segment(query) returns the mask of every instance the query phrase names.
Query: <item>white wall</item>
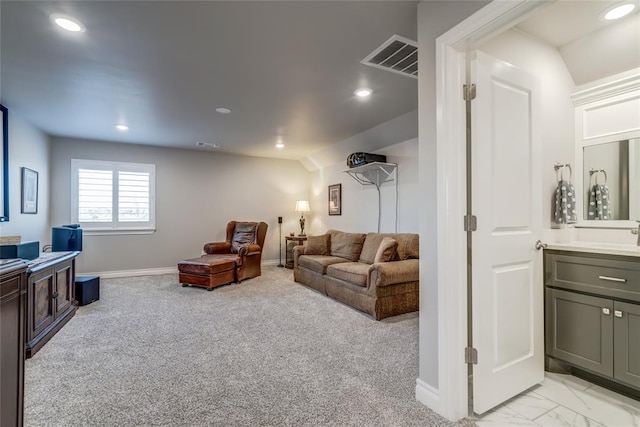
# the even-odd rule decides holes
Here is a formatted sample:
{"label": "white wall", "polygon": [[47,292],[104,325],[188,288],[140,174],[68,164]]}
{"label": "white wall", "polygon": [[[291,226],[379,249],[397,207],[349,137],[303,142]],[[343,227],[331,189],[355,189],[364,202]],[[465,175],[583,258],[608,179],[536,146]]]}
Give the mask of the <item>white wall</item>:
{"label": "white wall", "polygon": [[[492,39],[479,48],[483,52],[510,63],[538,77],[541,83],[542,95],[541,129],[542,149],[543,208],[542,215],[544,228],[557,227],[553,222],[552,203],[557,182],[554,167],[555,162],[575,166],[574,153],[574,110],[571,95],[576,89],[571,76],[560,54],[556,48],[525,33],[511,29]],[[573,176],[574,181],[581,178]]]}
{"label": "white wall", "polygon": [[[362,186],[344,171],[348,169],[345,159],[339,163],[319,169],[311,174],[311,197],[310,201],[312,212],[310,216],[309,229],[310,234],[321,234],[330,228],[351,232],[366,232],[377,231],[378,221],[378,194],[374,185]],[[414,138],[376,151],[374,153],[387,155],[387,163],[398,163],[397,199],[398,205],[397,232],[418,232],[419,203],[418,172],[418,139]],[[380,192],[382,205],[381,224],[381,232],[396,232],[396,182],[392,181],[381,185]],[[342,184],[342,216],[328,216],[328,186],[333,184]]]}
{"label": "white wall", "polygon": [[51,183],[54,190],[51,202],[51,222],[54,226],[68,223],[71,219],[70,180],[71,158],[92,159],[156,164],[156,232],[149,235],[112,235],[90,236],[85,234],[82,253],[78,258],[78,271],[82,273],[132,270],[175,267],[179,260],[199,256],[204,243],[224,240],[226,223],[231,220],[264,221],[269,225],[263,261],[277,261],[279,257],[278,216],[284,216],[283,233],[288,229],[297,230],[297,214],[293,212],[296,199],[307,199],[309,194],[309,174],[298,161],[250,157],[191,150],[184,150],[53,137],[51,147]]}
{"label": "white wall", "polygon": [[[0,235],[5,236],[21,235],[23,241],[40,241],[40,248],[50,240],[49,215],[49,137],[37,129],[20,116],[10,105],[5,105],[8,110],[9,119],[8,123],[9,129],[9,222],[0,223]],[[38,172],[38,201],[37,214],[21,214],[21,170],[23,166]]]}
{"label": "white wall", "polygon": [[[556,229],[560,227],[553,222],[554,192],[557,183],[553,163],[570,163],[575,168],[575,111],[570,95],[591,86],[591,84],[576,86],[562,58],[557,49],[521,31],[511,29],[485,43],[480,49],[486,53],[504,60],[539,77],[542,85],[542,135],[543,227]],[[631,241],[629,230],[615,229],[608,229],[606,233],[592,233],[586,230],[575,235],[581,240],[585,240],[581,236],[592,241],[601,241],[601,237],[607,236],[621,242]],[[566,241],[566,234],[561,231],[545,235],[549,241]],[[580,193],[577,202],[582,204],[584,195]],[[580,180],[581,177],[573,176],[573,181]]]}
{"label": "white wall", "polygon": [[438,268],[437,237],[438,233],[437,210],[437,188],[436,115],[436,60],[435,39],[487,4],[485,1],[422,1],[418,7],[418,32],[419,64],[419,138],[420,236],[420,295],[419,380],[437,391],[439,385],[438,372]]}

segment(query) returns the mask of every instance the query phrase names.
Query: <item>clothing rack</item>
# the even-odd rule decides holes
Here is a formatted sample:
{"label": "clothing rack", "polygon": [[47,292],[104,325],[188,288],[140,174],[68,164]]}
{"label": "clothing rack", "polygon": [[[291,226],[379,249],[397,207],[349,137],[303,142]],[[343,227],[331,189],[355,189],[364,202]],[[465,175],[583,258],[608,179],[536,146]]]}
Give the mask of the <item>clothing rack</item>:
{"label": "clothing rack", "polygon": [[596,175],[596,184],[598,184],[598,178],[600,175],[600,173],[604,174],[605,182],[606,185],[607,181],[607,174],[605,170],[603,169],[593,169],[593,168],[589,170],[590,179],[595,173]]}
{"label": "clothing rack", "polygon": [[554,169],[558,180],[559,182],[562,177],[562,172],[564,168],[568,168],[569,170],[569,180],[573,179],[572,178],[572,169],[570,164],[569,163],[563,164],[559,163],[555,163],[554,165]]}

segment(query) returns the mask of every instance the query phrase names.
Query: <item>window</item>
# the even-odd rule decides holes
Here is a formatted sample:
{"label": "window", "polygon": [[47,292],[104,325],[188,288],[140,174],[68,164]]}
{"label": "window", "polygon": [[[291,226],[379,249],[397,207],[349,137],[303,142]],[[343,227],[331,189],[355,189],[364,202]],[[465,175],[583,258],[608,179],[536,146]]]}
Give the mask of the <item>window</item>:
{"label": "window", "polygon": [[155,165],[97,161],[72,159],[72,221],[78,223],[87,230],[119,230],[123,231],[142,230],[153,230],[155,226]]}

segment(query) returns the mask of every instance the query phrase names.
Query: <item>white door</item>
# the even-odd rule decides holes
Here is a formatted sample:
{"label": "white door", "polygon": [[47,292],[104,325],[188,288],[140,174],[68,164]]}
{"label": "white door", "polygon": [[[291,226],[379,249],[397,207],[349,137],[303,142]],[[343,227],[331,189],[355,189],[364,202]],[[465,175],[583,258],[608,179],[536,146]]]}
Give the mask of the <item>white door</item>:
{"label": "white door", "polygon": [[540,169],[540,137],[539,133],[540,87],[536,77],[481,52],[477,52],[471,62],[471,81],[476,84],[476,98],[471,102],[472,108],[472,210],[477,219],[477,230],[472,235],[472,332],[473,346],[477,351],[477,364],[473,368],[473,408],[476,413],[481,414],[538,383],[544,379],[544,347],[542,251],[536,250],[535,243],[541,236],[542,209]]}

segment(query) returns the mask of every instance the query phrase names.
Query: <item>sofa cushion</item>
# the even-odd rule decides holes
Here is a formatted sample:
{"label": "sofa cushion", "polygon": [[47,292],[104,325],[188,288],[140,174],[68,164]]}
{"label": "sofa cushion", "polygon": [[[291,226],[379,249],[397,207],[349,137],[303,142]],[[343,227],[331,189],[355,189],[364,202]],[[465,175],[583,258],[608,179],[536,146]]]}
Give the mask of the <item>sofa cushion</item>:
{"label": "sofa cushion", "polygon": [[329,255],[330,241],[331,235],[327,234],[317,236],[307,236],[307,242],[305,252],[306,255]]}
{"label": "sofa cushion", "polygon": [[359,261],[370,264],[374,262],[376,254],[383,238],[388,237],[395,239],[398,242],[397,253],[392,260],[402,260],[414,258],[419,259],[419,235],[411,233],[377,233],[373,232],[367,234],[361,253]]}
{"label": "sofa cushion", "polygon": [[373,264],[374,260],[383,238],[389,235],[385,234],[372,232],[367,234],[364,242],[359,261],[369,264]]}
{"label": "sofa cushion", "polygon": [[301,255],[298,259],[298,266],[306,268],[320,274],[326,274],[328,266],[338,263],[346,263],[347,261],[343,258],[330,256],[316,255]]}
{"label": "sofa cushion", "polygon": [[237,253],[243,247],[249,244],[256,243],[258,222],[236,222],[231,243],[231,253]]}
{"label": "sofa cushion", "polygon": [[347,263],[342,263],[331,265],[327,268],[327,276],[342,280],[362,287],[366,287],[369,268],[372,267],[368,264],[357,262],[345,262]]}
{"label": "sofa cushion", "polygon": [[379,233],[367,233],[360,256],[359,261],[369,264],[373,264],[377,251],[384,236]]}
{"label": "sofa cushion", "polygon": [[358,261],[366,235],[359,233],[347,233],[334,230],[331,230],[326,233],[331,235],[330,242],[330,255],[340,257],[351,261]]}
{"label": "sofa cushion", "polygon": [[390,237],[384,237],[381,242],[374,259],[374,263],[385,262],[391,261],[395,258],[397,251],[398,244],[396,240]]}
{"label": "sofa cushion", "polygon": [[412,233],[401,233],[399,234],[390,234],[389,236],[395,239],[398,243],[397,251],[397,255],[396,259],[402,260],[411,259],[419,259],[419,235]]}

